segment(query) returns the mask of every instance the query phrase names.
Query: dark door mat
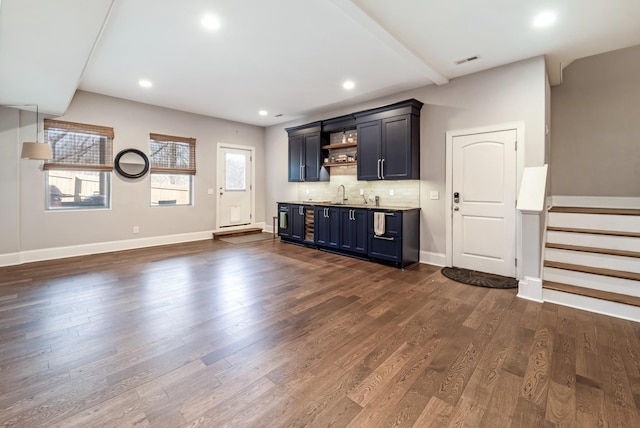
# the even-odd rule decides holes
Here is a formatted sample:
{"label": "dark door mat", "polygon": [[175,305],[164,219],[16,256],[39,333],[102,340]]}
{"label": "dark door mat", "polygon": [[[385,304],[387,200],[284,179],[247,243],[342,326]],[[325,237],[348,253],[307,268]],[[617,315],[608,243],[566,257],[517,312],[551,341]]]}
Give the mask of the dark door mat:
{"label": "dark door mat", "polygon": [[441,271],[444,276],[454,281],[470,285],[492,288],[498,288],[502,289],[517,288],[518,284],[517,279],[488,273],[453,267],[443,267]]}

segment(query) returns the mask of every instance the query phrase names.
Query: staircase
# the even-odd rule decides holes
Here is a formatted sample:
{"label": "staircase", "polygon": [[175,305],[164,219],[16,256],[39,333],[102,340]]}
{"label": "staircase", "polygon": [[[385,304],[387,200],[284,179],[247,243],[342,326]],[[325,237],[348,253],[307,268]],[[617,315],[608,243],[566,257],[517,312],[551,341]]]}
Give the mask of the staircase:
{"label": "staircase", "polygon": [[543,300],[580,308],[623,318],[640,321],[640,209],[554,206],[549,209],[544,253],[543,282]]}

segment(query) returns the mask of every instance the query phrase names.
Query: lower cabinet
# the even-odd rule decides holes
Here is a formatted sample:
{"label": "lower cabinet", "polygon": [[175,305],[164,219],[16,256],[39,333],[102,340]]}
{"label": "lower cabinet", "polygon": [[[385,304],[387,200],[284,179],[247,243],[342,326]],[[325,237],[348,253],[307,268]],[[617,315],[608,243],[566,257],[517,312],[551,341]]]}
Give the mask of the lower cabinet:
{"label": "lower cabinet", "polygon": [[340,230],[340,226],[339,209],[335,207],[329,207],[315,206],[315,241],[316,245],[329,248],[339,248]]}
{"label": "lower cabinet", "polygon": [[367,254],[367,236],[368,227],[367,210],[363,209],[359,209],[339,208],[340,224],[340,249],[354,253]]}
{"label": "lower cabinet", "polygon": [[[390,263],[402,268],[419,261],[419,208],[404,210],[367,208],[354,208],[320,205],[314,206],[299,204],[278,203],[278,234],[284,241],[319,247],[339,253],[366,258],[375,261]],[[375,213],[380,213],[384,221],[384,233],[375,234]]]}
{"label": "lower cabinet", "polygon": [[314,207],[300,204],[288,204],[278,203],[278,235],[284,240],[303,243],[313,243],[315,236],[314,230],[315,226],[314,213]]}
{"label": "lower cabinet", "polygon": [[[397,211],[391,210],[375,210],[369,211],[369,231],[368,238],[369,250],[368,254],[371,259],[376,259],[391,262],[400,267],[404,267],[419,261],[419,209],[413,210]],[[375,212],[384,217],[384,233],[378,234],[375,233]]]}

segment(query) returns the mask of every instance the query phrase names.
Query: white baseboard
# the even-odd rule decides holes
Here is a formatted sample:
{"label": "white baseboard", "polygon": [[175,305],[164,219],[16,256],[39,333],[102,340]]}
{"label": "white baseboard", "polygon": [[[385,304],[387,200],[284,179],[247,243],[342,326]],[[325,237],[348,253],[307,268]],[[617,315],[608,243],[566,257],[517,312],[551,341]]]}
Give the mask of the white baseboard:
{"label": "white baseboard", "polygon": [[518,288],[518,292],[517,296],[521,298],[538,302],[543,302],[543,298],[542,279],[540,278],[529,277],[525,276],[525,278],[519,281]]}
{"label": "white baseboard", "polygon": [[636,322],[640,322],[640,308],[633,306],[584,296],[561,292],[556,290],[544,289],[543,294],[544,301],[562,305],[605,315],[628,320]]}
{"label": "white baseboard", "polygon": [[420,263],[429,264],[439,266],[446,266],[446,255],[441,253],[436,253],[425,251],[420,251]]}
{"label": "white baseboard", "polygon": [[[126,240],[105,242],[70,246],[31,250],[13,254],[0,255],[0,265],[18,264],[71,257],[126,250],[140,248],[212,239],[212,231],[205,231],[189,233],[163,236]],[[13,262],[8,264],[3,264],[4,261]]]}
{"label": "white baseboard", "polygon": [[551,204],[555,206],[595,207],[596,208],[619,208],[640,209],[640,197],[607,197],[585,196],[569,196],[555,195],[551,197]]}
{"label": "white baseboard", "polygon": [[20,258],[20,253],[9,253],[5,254],[0,254],[0,267],[7,266],[16,265],[21,263]]}

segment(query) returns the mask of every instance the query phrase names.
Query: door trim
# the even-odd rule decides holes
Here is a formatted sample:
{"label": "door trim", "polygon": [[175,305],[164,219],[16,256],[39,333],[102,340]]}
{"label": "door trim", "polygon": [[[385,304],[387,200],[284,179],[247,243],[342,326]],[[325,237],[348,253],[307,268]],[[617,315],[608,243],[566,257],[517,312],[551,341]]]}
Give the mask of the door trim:
{"label": "door trim", "polygon": [[[453,231],[452,208],[453,152],[453,141],[454,137],[511,130],[516,130],[517,140],[516,165],[516,199],[520,189],[522,173],[524,169],[525,151],[524,122],[514,122],[460,130],[446,131],[446,152],[445,156],[446,162],[445,187],[445,234],[446,266],[451,267],[453,264]],[[516,210],[516,257],[518,261],[516,268],[516,278],[521,280],[523,263],[522,256],[522,222],[520,213]]]}
{"label": "door trim", "polygon": [[224,230],[231,230],[242,229],[256,225],[255,200],[255,147],[249,146],[222,143],[218,142],[216,152],[216,159],[215,163],[216,167],[216,184],[214,189],[215,201],[215,231],[220,230],[220,205],[218,202],[218,190],[222,183],[219,182],[219,175],[218,173],[219,163],[221,159],[221,148],[227,148],[251,151],[251,156],[251,213],[250,211],[251,221],[249,225],[233,226],[224,227]]}

